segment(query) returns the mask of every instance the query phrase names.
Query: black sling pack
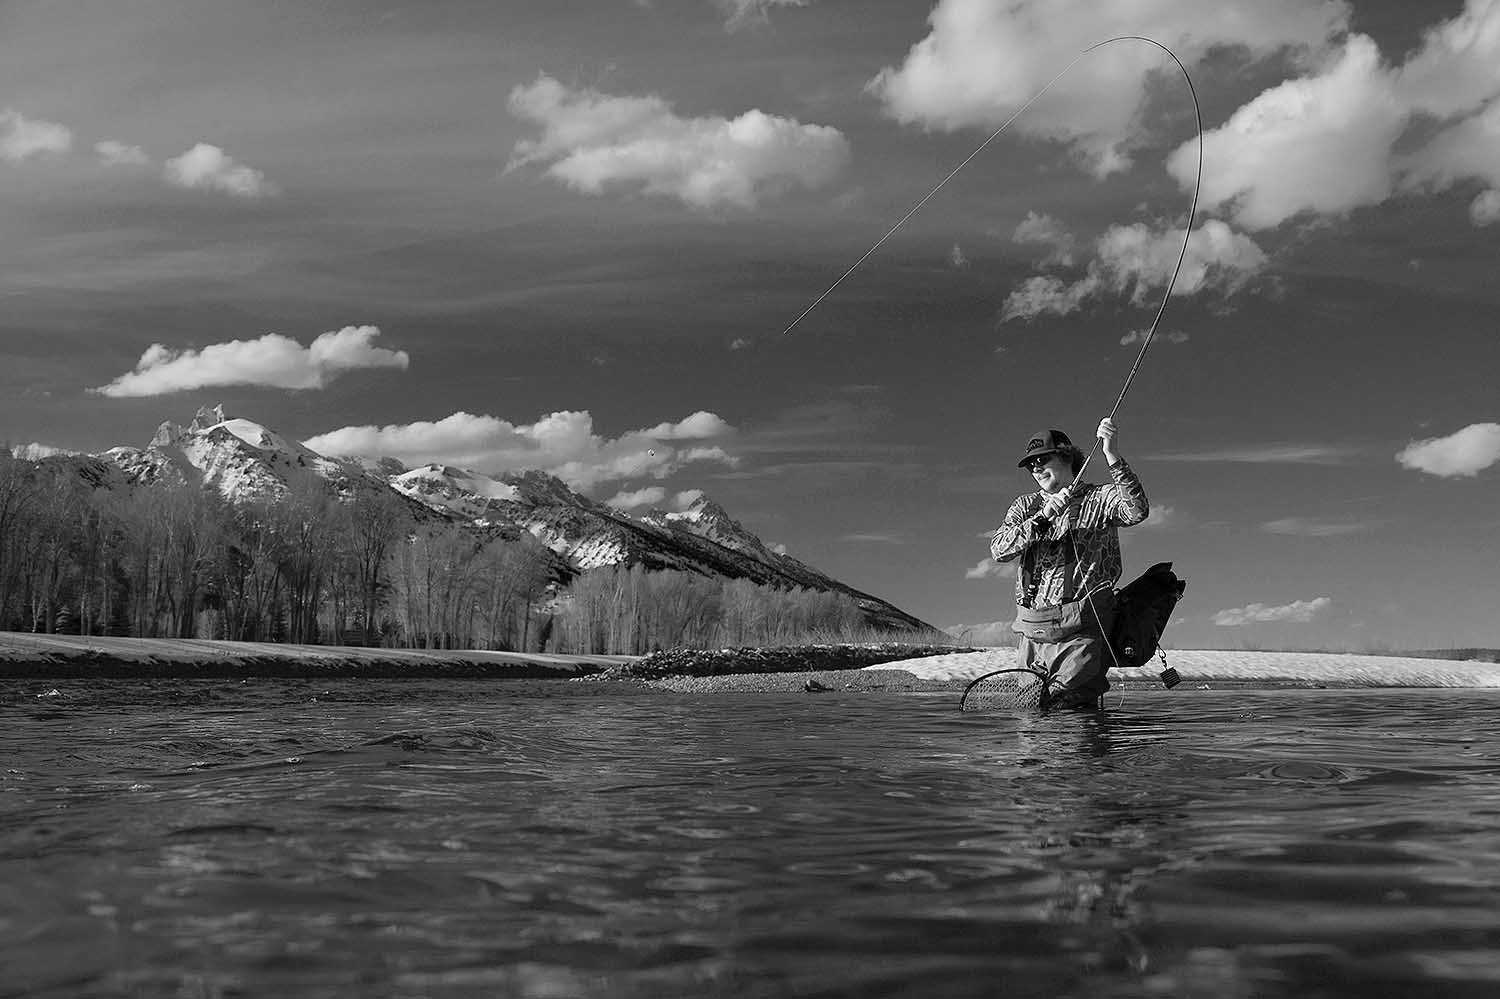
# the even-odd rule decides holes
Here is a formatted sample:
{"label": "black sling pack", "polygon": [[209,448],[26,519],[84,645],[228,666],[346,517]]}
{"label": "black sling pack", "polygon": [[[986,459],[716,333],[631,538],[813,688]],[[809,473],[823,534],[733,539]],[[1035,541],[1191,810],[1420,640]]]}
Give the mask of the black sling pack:
{"label": "black sling pack", "polygon": [[1146,665],[1156,653],[1161,635],[1173,610],[1185,591],[1186,583],[1172,572],[1170,561],[1153,565],[1137,578],[1118,591],[1114,620],[1109,639],[1121,667],[1137,667]]}

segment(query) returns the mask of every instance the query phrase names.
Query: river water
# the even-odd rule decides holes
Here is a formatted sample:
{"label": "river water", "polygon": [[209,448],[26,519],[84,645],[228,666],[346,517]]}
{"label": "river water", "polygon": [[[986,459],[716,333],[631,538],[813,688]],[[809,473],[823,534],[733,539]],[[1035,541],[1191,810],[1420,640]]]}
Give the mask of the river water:
{"label": "river water", "polygon": [[1500,690],[1158,690],[1111,697],[1109,712],[1025,718],[957,712],[956,696],[836,693],[671,695],[560,681],[10,681],[0,699],[0,997],[861,996],[1490,997],[1500,993]]}

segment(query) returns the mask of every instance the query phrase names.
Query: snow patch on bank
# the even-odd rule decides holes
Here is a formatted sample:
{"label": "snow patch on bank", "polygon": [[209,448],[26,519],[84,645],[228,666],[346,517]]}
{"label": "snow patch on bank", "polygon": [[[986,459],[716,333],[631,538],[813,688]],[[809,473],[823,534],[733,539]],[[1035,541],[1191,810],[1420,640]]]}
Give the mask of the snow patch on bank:
{"label": "snow patch on bank", "polygon": [[[1168,663],[1179,671],[1184,681],[1239,680],[1296,680],[1377,686],[1456,687],[1500,688],[1500,664],[1475,661],[1325,653],[1183,650],[1167,652]],[[1018,665],[1016,649],[1004,648],[883,663],[879,668],[904,670],[926,680],[970,680],[991,671]],[[1122,670],[1115,674],[1126,679],[1152,679],[1160,669],[1160,659],[1142,668]]]}

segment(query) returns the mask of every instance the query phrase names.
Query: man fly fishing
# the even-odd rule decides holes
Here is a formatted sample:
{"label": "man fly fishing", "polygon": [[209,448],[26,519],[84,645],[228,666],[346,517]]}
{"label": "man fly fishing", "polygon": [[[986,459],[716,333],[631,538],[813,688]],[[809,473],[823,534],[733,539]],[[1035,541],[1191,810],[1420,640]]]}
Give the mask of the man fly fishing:
{"label": "man fly fishing", "polygon": [[1097,436],[1113,482],[1104,485],[1075,480],[1087,460],[1062,430],[1042,430],[1030,438],[1018,466],[1029,470],[1039,490],[1016,498],[991,540],[991,554],[1000,563],[1020,560],[1016,590],[1020,664],[1048,676],[1048,701],[1062,707],[1092,707],[1109,687],[1106,671],[1114,656],[1106,641],[1115,617],[1115,585],[1123,574],[1118,528],[1139,524],[1148,517],[1149,505],[1142,483],[1116,449],[1117,428],[1108,416],[1098,425]]}

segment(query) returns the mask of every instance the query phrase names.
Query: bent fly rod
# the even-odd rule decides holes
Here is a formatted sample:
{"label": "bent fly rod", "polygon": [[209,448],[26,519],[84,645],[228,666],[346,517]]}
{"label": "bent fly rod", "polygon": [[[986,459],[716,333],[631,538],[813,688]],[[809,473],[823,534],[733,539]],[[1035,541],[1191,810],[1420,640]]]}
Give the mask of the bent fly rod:
{"label": "bent fly rod", "polygon": [[[847,278],[867,260],[914,215],[1006,129],[1076,65],[1095,50],[1119,41],[1140,41],[1154,46],[1167,54],[1177,66],[1187,86],[1195,114],[1197,157],[1195,181],[1191,202],[1184,228],[1181,249],[1161,301],[1115,403],[1108,414],[1111,419],[1117,414],[1154,338],[1185,260],[1201,188],[1203,160],[1203,131],[1200,105],[1192,81],[1184,64],[1170,48],[1155,39],[1141,35],[1120,35],[1103,40],[1086,48],[1034,93],[996,129],[913,206],[857,260],[848,268],[783,330],[782,335],[788,335]],[[1077,474],[1081,475],[1100,446],[1097,438]]]}
{"label": "bent fly rod", "polygon": [[[799,324],[948,183],[1059,80],[1091,52],[1120,41],[1140,41],[1156,47],[1172,59],[1184,79],[1194,109],[1197,156],[1194,186],[1179,253],[1158,307],[1108,417],[1111,421],[1120,409],[1161,323],[1185,260],[1201,190],[1204,145],[1201,109],[1192,80],[1184,64],[1168,46],[1148,36],[1130,34],[1111,37],[1085,48],[1031,96],[913,206],[783,330],[783,337],[791,333]],[[960,709],[967,709],[971,700],[977,710],[1002,704],[1045,707],[1049,697],[1047,674],[1025,667],[995,670],[971,681],[960,702]],[[1074,477],[1078,482],[1101,444],[1097,437]],[[1167,666],[1160,678],[1170,688],[1180,680],[1175,670]],[[1106,634],[1105,643],[1118,666],[1121,662]],[[1097,619],[1098,612],[1090,592],[1087,597]]]}

